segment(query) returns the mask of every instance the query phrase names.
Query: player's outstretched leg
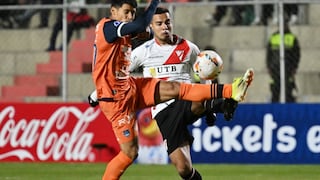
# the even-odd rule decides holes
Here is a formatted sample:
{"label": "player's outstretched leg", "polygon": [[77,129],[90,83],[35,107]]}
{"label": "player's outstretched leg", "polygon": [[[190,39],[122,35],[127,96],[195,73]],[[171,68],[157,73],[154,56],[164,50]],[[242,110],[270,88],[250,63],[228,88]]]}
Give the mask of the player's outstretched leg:
{"label": "player's outstretched leg", "polygon": [[248,87],[250,86],[253,80],[254,72],[252,68],[249,68],[243,76],[244,77],[241,77],[235,78],[232,84],[232,94],[231,98],[235,100],[236,101],[240,102],[244,100]]}

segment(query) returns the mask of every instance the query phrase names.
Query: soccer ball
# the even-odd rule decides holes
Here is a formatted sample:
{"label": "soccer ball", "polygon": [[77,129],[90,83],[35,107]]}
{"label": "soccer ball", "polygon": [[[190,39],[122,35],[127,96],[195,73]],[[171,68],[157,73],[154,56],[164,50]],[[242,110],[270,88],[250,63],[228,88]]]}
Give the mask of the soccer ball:
{"label": "soccer ball", "polygon": [[198,74],[199,77],[204,80],[213,80],[217,78],[221,72],[223,68],[223,62],[222,58],[214,51],[212,50],[204,50],[206,51],[201,51],[198,55],[196,60],[193,66],[193,69],[196,74]]}

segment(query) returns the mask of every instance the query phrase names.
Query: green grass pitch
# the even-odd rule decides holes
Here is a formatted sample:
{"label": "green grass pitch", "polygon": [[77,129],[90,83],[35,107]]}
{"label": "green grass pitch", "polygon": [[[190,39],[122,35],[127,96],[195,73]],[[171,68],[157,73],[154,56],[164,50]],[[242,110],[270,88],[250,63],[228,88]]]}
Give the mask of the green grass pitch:
{"label": "green grass pitch", "polygon": [[[194,165],[201,173],[204,180],[254,180],[316,180],[320,179],[320,165],[258,165],[236,164],[196,164]],[[22,163],[0,162],[0,180],[70,180],[100,180],[106,166],[102,163]],[[172,165],[142,165],[134,164],[127,169],[121,180],[147,180],[151,179],[158,180],[178,180],[180,179]]]}

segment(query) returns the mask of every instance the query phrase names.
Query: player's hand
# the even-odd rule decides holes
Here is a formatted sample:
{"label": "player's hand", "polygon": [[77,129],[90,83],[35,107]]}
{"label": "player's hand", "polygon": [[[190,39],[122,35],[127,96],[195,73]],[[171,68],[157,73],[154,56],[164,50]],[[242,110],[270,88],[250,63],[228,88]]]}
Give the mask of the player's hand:
{"label": "player's hand", "polygon": [[151,35],[149,32],[140,32],[142,33],[138,33],[133,39],[145,40],[149,40]]}
{"label": "player's hand", "polygon": [[233,116],[238,104],[238,102],[230,98],[231,99],[225,99],[224,101],[223,110],[224,118],[228,121],[232,120]]}
{"label": "player's hand", "polygon": [[148,26],[145,31],[141,32],[137,34],[133,37],[132,38],[132,39],[136,40],[135,39],[143,41],[146,41],[152,38],[153,36],[152,32],[149,26]]}

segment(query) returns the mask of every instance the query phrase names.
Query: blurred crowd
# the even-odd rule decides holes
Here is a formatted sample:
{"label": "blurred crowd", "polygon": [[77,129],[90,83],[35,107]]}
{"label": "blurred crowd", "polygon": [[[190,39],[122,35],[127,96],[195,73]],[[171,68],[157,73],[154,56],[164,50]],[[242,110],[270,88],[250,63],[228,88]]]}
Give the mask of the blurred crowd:
{"label": "blurred crowd", "polygon": [[[210,26],[217,26],[221,25],[221,21],[226,15],[230,8],[231,14],[231,19],[227,23],[227,25],[265,25],[274,24],[278,23],[278,8],[273,4],[261,4],[258,2],[262,0],[255,0],[255,5],[243,5],[225,6],[223,5],[215,6],[211,13],[204,19],[206,23]],[[0,10],[0,28],[29,28],[31,19],[34,15],[39,14],[40,16],[39,23],[35,28],[44,28],[48,27],[49,23],[49,17],[52,10],[48,9],[28,9],[24,10]],[[0,5],[33,5],[38,4],[38,5],[61,4],[63,0],[1,0]],[[294,25],[299,23],[298,17],[299,9],[297,4],[285,4],[284,9],[285,14],[289,19],[289,24]],[[162,2],[178,2],[182,3],[187,2],[200,2],[204,0],[162,0]],[[107,3],[111,0],[87,0],[86,4],[87,3],[100,3],[102,2]],[[148,3],[150,0],[136,0],[140,3]],[[68,2],[81,2],[86,0],[68,0]],[[207,0],[208,2],[219,1],[233,1],[231,0]]]}
{"label": "blurred crowd", "polygon": [[[255,0],[256,3],[253,5],[245,5],[223,6],[225,5],[218,6],[214,9],[213,13],[207,15],[205,21],[211,26],[219,26],[223,17],[227,14],[228,7],[231,9],[231,19],[228,23],[228,25],[267,25],[272,24],[274,25],[278,23],[278,16],[279,12],[276,4],[259,4],[259,0]],[[298,24],[298,15],[299,11],[298,4],[284,4],[284,11],[285,15],[289,20],[289,24],[294,25]],[[216,1],[233,1],[231,0],[213,0]]]}
{"label": "blurred crowd", "polygon": [[[30,28],[31,20],[34,15],[39,14],[39,24],[35,28],[45,28],[49,27],[49,21],[51,14],[55,14],[54,20],[55,21],[61,21],[62,16],[61,15],[61,9],[53,9],[55,10],[49,9],[9,9],[5,10],[0,10],[0,28],[8,29],[13,28],[19,28],[21,29],[26,28]],[[55,5],[62,4],[64,0],[0,0],[0,6],[15,5]],[[67,2],[74,5],[78,4],[79,5],[84,5],[88,3],[93,3],[106,2],[109,0],[67,0]],[[76,8],[71,8],[67,10],[70,17],[70,13],[81,14],[86,13],[85,9]],[[56,11],[56,13],[52,13],[52,11]],[[53,25],[57,22],[52,22]]]}
{"label": "blurred crowd", "polygon": [[[20,10],[4,10],[0,11],[1,16],[1,27],[4,28],[28,28],[32,17],[36,14],[38,13],[40,14],[40,18],[38,28],[43,28],[48,27],[49,18],[51,10],[49,9],[28,9],[22,10],[18,9]],[[37,4],[44,5],[54,4],[58,4],[62,3],[62,0],[1,0],[0,5],[33,5]]]}

